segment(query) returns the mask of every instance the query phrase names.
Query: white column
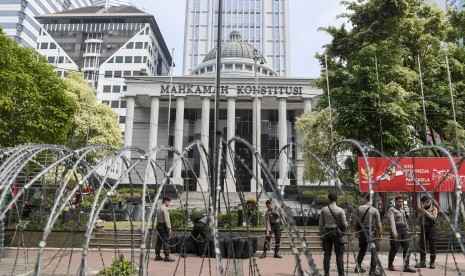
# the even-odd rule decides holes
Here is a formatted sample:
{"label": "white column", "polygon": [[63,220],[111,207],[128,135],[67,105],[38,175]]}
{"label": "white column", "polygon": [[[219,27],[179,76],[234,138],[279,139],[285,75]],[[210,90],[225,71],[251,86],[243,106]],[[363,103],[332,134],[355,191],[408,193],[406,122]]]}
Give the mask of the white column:
{"label": "white column", "polygon": [[[261,153],[261,96],[260,98],[259,96],[258,101],[254,98],[253,105],[253,140],[252,142],[255,149],[260,153]],[[257,170],[257,160],[254,156],[253,161],[253,169],[252,173],[257,174],[257,177],[258,181],[262,183],[260,166],[258,166],[258,173]],[[255,179],[252,179],[251,184],[251,192],[256,192],[259,187],[256,182]]]}
{"label": "white column", "polygon": [[304,98],[303,100],[304,106],[304,112],[312,112],[312,99],[308,98]]}
{"label": "white column", "polygon": [[[280,149],[284,147],[288,142],[287,139],[288,139],[287,130],[287,117],[286,98],[278,98],[278,106],[279,110],[278,112],[279,118],[278,122],[279,136],[279,145]],[[279,176],[278,185],[287,185],[289,181],[287,175],[287,165],[288,159],[286,153],[288,150],[282,152],[279,157]]]}
{"label": "white column", "polygon": [[[202,96],[202,101],[201,134],[201,141],[205,148],[208,155],[209,149],[209,139],[210,105],[210,96]],[[206,192],[208,188],[207,172],[209,168],[208,167],[207,158],[200,152],[200,172],[198,182],[199,186],[197,190],[200,191]]]}
{"label": "white column", "polygon": [[157,96],[152,96],[151,99],[150,123],[149,128],[149,137],[148,150],[152,150],[152,149],[157,147],[158,130],[159,112],[159,97]]}
{"label": "white column", "polygon": [[[126,97],[127,104],[126,109],[125,130],[124,137],[124,147],[130,147],[132,144],[133,129],[134,115],[135,101],[135,97],[131,96],[127,96],[129,97]],[[128,156],[126,157],[130,158],[130,152]]]}
{"label": "white column", "polygon": [[[177,151],[181,152],[183,148],[183,134],[184,112],[185,96],[177,96],[176,101],[176,114],[174,134],[174,147]],[[174,169],[172,182],[175,184],[184,184],[181,177],[182,165],[182,161],[179,161],[176,165]],[[175,154],[173,161],[178,157]]]}
{"label": "white column", "polygon": [[[235,126],[236,128],[235,119],[235,114],[236,104],[235,106],[236,101],[235,97],[228,97],[227,114],[227,139],[228,141],[235,136]],[[226,177],[225,182],[228,187],[223,190],[230,192],[236,192],[236,186],[234,180],[234,163],[231,157],[229,147],[226,150],[226,159],[227,163],[226,170]],[[233,153],[235,149],[234,142],[231,145]]]}

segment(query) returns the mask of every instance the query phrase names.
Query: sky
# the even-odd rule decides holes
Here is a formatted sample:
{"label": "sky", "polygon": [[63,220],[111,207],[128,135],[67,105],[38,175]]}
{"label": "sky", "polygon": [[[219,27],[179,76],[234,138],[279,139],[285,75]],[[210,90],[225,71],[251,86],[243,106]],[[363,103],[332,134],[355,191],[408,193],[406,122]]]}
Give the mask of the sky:
{"label": "sky", "polygon": [[[322,46],[331,41],[331,37],[322,31],[318,31],[318,27],[334,26],[338,26],[345,22],[341,19],[336,19],[336,16],[346,11],[344,7],[340,5],[340,0],[289,0],[290,5],[290,34],[291,56],[291,77],[318,77],[320,74],[320,67],[318,62],[315,58],[315,54],[322,51]],[[174,70],[173,75],[178,76],[182,75],[182,57],[184,38],[185,16],[186,0],[132,0],[132,4],[141,9],[145,6],[145,11],[154,15],[162,34],[169,49],[174,48],[174,61],[177,65]]]}

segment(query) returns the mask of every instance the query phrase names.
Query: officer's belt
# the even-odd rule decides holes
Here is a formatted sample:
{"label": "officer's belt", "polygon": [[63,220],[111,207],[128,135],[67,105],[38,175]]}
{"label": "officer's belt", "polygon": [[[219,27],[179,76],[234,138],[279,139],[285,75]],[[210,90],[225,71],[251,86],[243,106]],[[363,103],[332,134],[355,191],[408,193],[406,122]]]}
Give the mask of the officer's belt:
{"label": "officer's belt", "polygon": [[396,224],[396,228],[405,228],[408,226],[405,224]]}
{"label": "officer's belt", "polygon": [[325,232],[326,231],[330,231],[337,230],[340,228],[336,227],[324,227]]}

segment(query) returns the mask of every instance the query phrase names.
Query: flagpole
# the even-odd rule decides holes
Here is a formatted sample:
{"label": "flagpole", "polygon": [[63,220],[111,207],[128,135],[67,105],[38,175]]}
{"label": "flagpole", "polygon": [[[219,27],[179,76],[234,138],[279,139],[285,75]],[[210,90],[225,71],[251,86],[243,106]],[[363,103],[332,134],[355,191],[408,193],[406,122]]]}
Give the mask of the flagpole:
{"label": "flagpole", "polygon": [[457,152],[458,154],[460,153],[459,140],[457,125],[456,114],[455,107],[455,103],[453,93],[452,85],[451,74],[449,64],[448,55],[446,55],[446,64],[448,76],[449,86],[450,93],[451,99],[452,107],[454,122],[456,141]]}
{"label": "flagpole", "polygon": [[[420,85],[422,100],[423,113],[424,117],[425,136],[425,145],[429,144],[428,143],[428,131],[426,114],[425,101],[423,85],[422,74],[420,57],[418,55],[417,59],[418,61],[419,75]],[[428,150],[428,154],[429,156],[429,152]]]}

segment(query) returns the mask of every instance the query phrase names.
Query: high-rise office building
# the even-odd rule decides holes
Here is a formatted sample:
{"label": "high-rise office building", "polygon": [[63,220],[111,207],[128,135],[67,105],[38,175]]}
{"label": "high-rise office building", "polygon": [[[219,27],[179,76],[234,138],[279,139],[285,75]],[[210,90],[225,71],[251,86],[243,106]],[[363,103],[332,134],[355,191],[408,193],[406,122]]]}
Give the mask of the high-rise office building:
{"label": "high-rise office building", "polygon": [[36,47],[37,38],[39,34],[40,26],[34,16],[65,11],[71,9],[83,7],[92,5],[91,0],[2,0],[0,3],[0,28],[14,40],[22,45],[27,46]]}
{"label": "high-rise office building", "polygon": [[[229,39],[229,34],[233,31],[237,31],[241,34],[243,42],[248,43],[254,47],[262,53],[270,66],[281,76],[290,76],[289,0],[223,0],[222,26],[223,24],[222,41],[225,42]],[[217,34],[218,8],[218,0],[186,0],[186,10],[183,67],[183,74],[187,75],[191,74],[193,69],[202,62],[208,52],[216,46]]]}
{"label": "high-rise office building", "polygon": [[104,7],[90,6],[36,17],[42,27],[37,43],[37,50],[46,57],[50,63],[55,65],[58,75],[63,76],[70,70],[78,70],[84,73],[87,80],[97,89],[99,99],[117,112],[123,133],[126,113],[126,101],[123,94],[126,92],[125,77],[132,76],[161,76],[168,75],[171,63],[171,56],[155,19],[153,15],[144,12],[132,6],[119,6],[106,9]]}

